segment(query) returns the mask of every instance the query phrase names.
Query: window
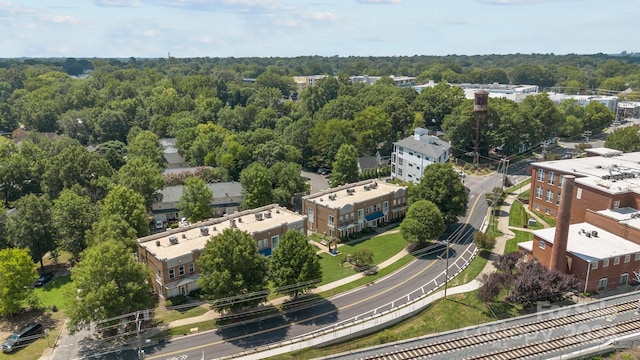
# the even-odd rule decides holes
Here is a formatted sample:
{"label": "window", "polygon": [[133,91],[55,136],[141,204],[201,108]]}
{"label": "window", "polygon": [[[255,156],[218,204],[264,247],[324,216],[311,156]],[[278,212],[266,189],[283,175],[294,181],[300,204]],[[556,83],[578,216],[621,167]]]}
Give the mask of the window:
{"label": "window", "polygon": [[559,193],[557,194],[556,205],[559,205],[560,204],[561,194],[562,193]]}
{"label": "window", "polygon": [[594,270],[598,268],[598,265],[599,261],[595,260],[597,261],[592,261],[591,264],[591,269]]}
{"label": "window", "polygon": [[403,176],[403,172],[402,169],[398,168],[398,176]]}
{"label": "window", "polygon": [[195,270],[195,268],[194,263],[189,263],[188,267],[189,269],[189,273],[193,273]]}
{"label": "window", "polygon": [[403,165],[403,158],[399,158],[398,161],[399,165]]}
{"label": "window", "polygon": [[175,273],[174,269],[169,269],[169,279],[171,279],[175,278]]}
{"label": "window", "polygon": [[179,276],[181,277],[185,275],[185,270],[184,266],[180,266],[179,269]]}
{"label": "window", "polygon": [[400,155],[401,154],[402,156],[403,152],[403,147],[398,147],[398,151]]}
{"label": "window", "polygon": [[602,291],[606,290],[607,286],[607,278],[603,278],[599,280],[598,285],[598,291]]}
{"label": "window", "polygon": [[640,259],[640,253],[636,253],[635,256],[634,260],[637,261],[639,261]]}
{"label": "window", "polygon": [[539,169],[537,175],[537,180],[543,182],[544,180],[545,175],[544,170],[545,169]]}
{"label": "window", "polygon": [[313,223],[314,221],[314,212],[313,208],[308,208],[308,219],[309,223]]}
{"label": "window", "polygon": [[555,180],[556,176],[554,172],[549,172],[548,181],[548,182],[550,185],[554,185],[555,184]]}
{"label": "window", "polygon": [[619,284],[622,285],[627,285],[628,281],[628,273],[623,273],[622,275],[621,273]]}
{"label": "window", "polygon": [[539,240],[539,248],[543,250],[545,249],[545,242],[543,240]]}
{"label": "window", "polygon": [[628,254],[626,255],[625,255],[624,259],[624,263],[626,263],[630,262],[630,255]]}
{"label": "window", "polygon": [[559,176],[558,187],[561,188],[562,188],[563,183],[564,179],[564,176],[560,175],[562,176]]}
{"label": "window", "polygon": [[603,268],[606,267],[610,266],[609,265],[609,259],[603,259]]}
{"label": "window", "polygon": [[546,201],[548,202],[552,202],[553,200],[554,195],[552,190],[547,190],[546,195]]}
{"label": "window", "polygon": [[582,192],[582,188],[578,188],[576,194],[576,199],[581,199]]}
{"label": "window", "polygon": [[364,218],[364,211],[363,209],[359,209],[358,212],[358,219],[361,220]]}
{"label": "window", "polygon": [[275,235],[271,237],[271,243],[272,249],[274,249],[278,247],[279,243],[279,235]]}
{"label": "window", "polygon": [[535,195],[537,199],[542,199],[543,191],[542,187],[541,186],[537,186],[536,189],[536,195]]}
{"label": "window", "polygon": [[620,258],[621,257],[617,256],[615,257],[614,258],[613,265],[618,265],[620,262]]}
{"label": "window", "polygon": [[537,204],[536,203],[534,207],[536,211],[539,211],[540,210],[540,206]]}
{"label": "window", "polygon": [[332,225],[334,224],[334,220],[335,220],[333,215],[329,215],[328,218],[328,223]]}
{"label": "window", "polygon": [[618,200],[614,201],[613,206],[614,209],[616,209],[620,207],[620,202],[621,201]]}
{"label": "window", "polygon": [[389,211],[388,210],[388,201],[384,201],[383,204],[382,210],[385,212]]}
{"label": "window", "polygon": [[550,209],[549,208],[545,208],[545,213],[546,215],[550,215]]}
{"label": "window", "polygon": [[410,162],[408,162],[408,166],[411,167],[413,167],[413,164]]}
{"label": "window", "polygon": [[268,239],[259,239],[257,243],[259,249],[264,249],[268,247]]}

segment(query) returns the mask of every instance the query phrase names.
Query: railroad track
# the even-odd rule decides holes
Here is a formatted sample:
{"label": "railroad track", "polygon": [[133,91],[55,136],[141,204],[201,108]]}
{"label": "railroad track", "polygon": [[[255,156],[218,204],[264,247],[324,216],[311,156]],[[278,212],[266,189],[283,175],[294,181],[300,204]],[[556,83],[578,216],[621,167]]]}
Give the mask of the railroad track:
{"label": "railroad track", "polygon": [[493,360],[499,360],[522,359],[547,353],[558,351],[567,348],[574,347],[581,344],[586,344],[598,340],[602,340],[610,337],[614,335],[619,336],[633,333],[637,333],[640,329],[640,319],[634,319],[624,322],[615,324],[615,326],[603,327],[578,334],[552,339],[505,350],[470,358],[467,360],[478,360],[482,359]]}
{"label": "railroad track", "polygon": [[[622,302],[598,309],[590,309],[560,317],[548,319],[542,319],[517,326],[481,333],[474,333],[464,337],[450,340],[446,340],[382,354],[360,358],[364,360],[395,360],[418,359],[480,345],[491,342],[495,342],[515,337],[523,337],[556,328],[560,328],[603,317],[607,317],[626,312],[638,310],[638,300],[631,300]],[[510,353],[511,349],[507,349],[484,357],[472,358],[476,359],[511,359],[520,358],[523,356]],[[523,353],[530,345],[526,345],[514,350],[518,350]],[[640,330],[640,319],[636,326],[634,331]],[[539,344],[541,351],[546,347],[544,343]],[[509,353],[510,357],[503,357],[503,353]],[[570,346],[565,344],[557,346],[563,347]],[[548,349],[543,352],[553,351]],[[561,341],[563,337],[556,340]],[[615,328],[618,330],[618,323]]]}

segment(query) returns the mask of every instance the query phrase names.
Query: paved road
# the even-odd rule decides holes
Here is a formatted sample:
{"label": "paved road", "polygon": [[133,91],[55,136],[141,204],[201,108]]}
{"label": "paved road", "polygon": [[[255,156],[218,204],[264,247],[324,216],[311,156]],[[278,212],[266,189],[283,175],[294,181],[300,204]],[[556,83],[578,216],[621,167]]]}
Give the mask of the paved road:
{"label": "paved road", "polygon": [[[427,291],[436,286],[432,279],[438,278],[440,283],[445,280],[443,274],[445,266],[444,251],[418,257],[401,271],[375,283],[341,295],[322,301],[311,307],[275,317],[222,328],[216,330],[176,339],[170,342],[151,345],[144,347],[148,359],[184,360],[189,359],[201,359],[203,350],[208,358],[240,353],[245,350],[282,341],[326,327],[339,322],[347,320],[377,308],[388,308],[391,302],[397,303],[419,296],[419,294],[407,295],[422,287]],[[462,225],[458,242],[452,245],[450,251],[450,262],[463,261],[462,257],[471,255],[467,250],[472,241],[472,233],[482,225],[487,212],[487,206],[482,193],[500,185],[501,175],[483,176],[468,175],[464,184],[470,189],[470,202],[468,216],[461,220]],[[81,346],[81,352],[77,358],[106,359],[112,360],[137,358],[133,349],[120,350],[103,347],[87,346],[92,343],[85,340],[86,346]],[[70,360],[76,358],[54,356],[55,360]]]}

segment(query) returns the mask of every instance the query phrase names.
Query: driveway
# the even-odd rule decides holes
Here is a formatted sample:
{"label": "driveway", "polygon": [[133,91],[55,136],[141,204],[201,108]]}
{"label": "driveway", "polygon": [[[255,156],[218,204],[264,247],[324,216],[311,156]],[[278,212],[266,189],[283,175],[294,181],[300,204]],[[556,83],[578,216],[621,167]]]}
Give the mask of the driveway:
{"label": "driveway", "polygon": [[302,171],[300,176],[307,178],[310,185],[310,194],[316,193],[329,188],[328,180],[322,175],[318,174],[314,172]]}

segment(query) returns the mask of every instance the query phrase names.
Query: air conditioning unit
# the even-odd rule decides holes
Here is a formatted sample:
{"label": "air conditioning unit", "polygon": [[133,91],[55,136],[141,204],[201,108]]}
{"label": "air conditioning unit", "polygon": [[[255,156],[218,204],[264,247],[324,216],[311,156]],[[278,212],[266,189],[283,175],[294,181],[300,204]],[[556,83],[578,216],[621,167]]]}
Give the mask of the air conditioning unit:
{"label": "air conditioning unit", "polygon": [[270,209],[268,212],[267,210],[264,214],[264,217],[267,218],[271,218],[272,215]]}
{"label": "air conditioning unit", "polygon": [[335,194],[331,194],[328,196],[330,200],[335,200],[337,197],[337,195]]}
{"label": "air conditioning unit", "polygon": [[234,219],[230,219],[230,226],[231,228],[235,228],[237,227],[236,224],[236,220]]}
{"label": "air conditioning unit", "polygon": [[242,218],[240,217],[237,219],[239,223],[242,223]]}
{"label": "air conditioning unit", "polygon": [[161,246],[161,244],[160,240],[156,240],[156,246],[159,246],[157,247]]}
{"label": "air conditioning unit", "polygon": [[178,244],[178,237],[176,236],[170,236],[169,239],[170,244],[174,245],[177,244]]}
{"label": "air conditioning unit", "polygon": [[208,227],[204,226],[200,227],[201,236],[207,236],[209,235],[209,231]]}
{"label": "air conditioning unit", "polygon": [[364,185],[364,189],[365,191],[369,191],[370,190],[370,186],[368,185]]}
{"label": "air conditioning unit", "polygon": [[591,233],[592,236],[594,237],[598,237],[598,232],[596,230],[592,230]]}
{"label": "air conditioning unit", "polygon": [[371,185],[370,183],[370,188],[372,189],[376,189],[378,184],[376,184],[378,183],[374,181]]}
{"label": "air conditioning unit", "polygon": [[587,232],[585,233],[586,237],[591,238],[592,236],[590,232]]}
{"label": "air conditioning unit", "polygon": [[255,219],[259,221],[261,221],[263,218],[263,214],[261,213],[255,213]]}

